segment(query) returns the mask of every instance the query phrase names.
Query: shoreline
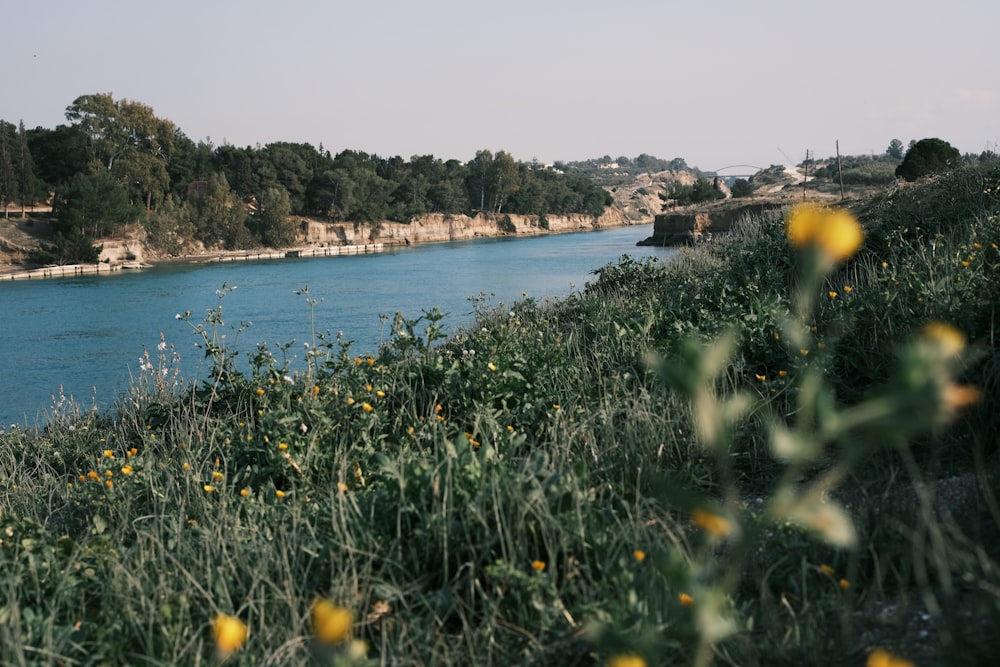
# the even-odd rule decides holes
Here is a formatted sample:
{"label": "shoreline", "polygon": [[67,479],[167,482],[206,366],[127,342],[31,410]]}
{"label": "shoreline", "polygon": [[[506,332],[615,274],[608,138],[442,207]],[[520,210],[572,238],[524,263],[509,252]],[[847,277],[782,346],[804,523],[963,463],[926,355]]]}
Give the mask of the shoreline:
{"label": "shoreline", "polygon": [[488,216],[455,216],[438,219],[434,216],[408,223],[327,223],[303,220],[306,231],[304,243],[282,248],[264,248],[228,251],[224,250],[204,251],[175,256],[154,255],[133,260],[117,261],[106,260],[97,264],[52,266],[15,270],[13,265],[0,266],[0,282],[19,280],[39,280],[90,275],[107,275],[135,270],[139,271],[163,264],[204,264],[243,261],[258,261],[293,258],[316,258],[381,253],[387,248],[472,240],[479,238],[529,237],[578,232],[599,231],[618,227],[647,225],[651,222],[630,220],[616,208],[597,218],[581,215],[549,218],[547,230],[541,226],[537,216],[506,216],[512,220],[513,231],[501,230],[497,221]]}

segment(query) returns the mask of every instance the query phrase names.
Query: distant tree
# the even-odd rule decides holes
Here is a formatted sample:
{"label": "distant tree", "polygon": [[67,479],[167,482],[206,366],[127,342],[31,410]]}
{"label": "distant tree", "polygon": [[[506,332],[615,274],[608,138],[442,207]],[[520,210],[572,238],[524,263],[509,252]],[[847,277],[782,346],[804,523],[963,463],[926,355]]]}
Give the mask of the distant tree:
{"label": "distant tree", "polygon": [[733,198],[738,198],[751,197],[754,192],[754,186],[746,179],[738,178],[733,183],[731,190],[731,194]]}
{"label": "distant tree", "polygon": [[9,204],[13,196],[15,188],[15,174],[11,157],[11,139],[10,130],[13,126],[0,119],[0,205],[3,209],[5,218],[8,217]]}
{"label": "distant tree", "polygon": [[87,170],[89,155],[86,137],[79,127],[74,125],[59,125],[53,130],[40,127],[27,131],[28,146],[35,164],[35,175],[42,183],[42,187],[49,191],[59,188],[75,175]]}
{"label": "distant tree", "polygon": [[297,237],[297,226],[291,216],[291,206],[288,193],[281,186],[269,188],[258,200],[258,209],[252,217],[251,226],[261,240],[264,245],[274,248],[286,247],[294,244]]}
{"label": "distant tree", "polygon": [[124,224],[137,218],[137,210],[132,205],[126,191],[116,179],[106,171],[102,170],[89,174],[79,174],[73,178],[56,193],[53,210],[56,220],[56,229],[70,239],[75,232],[94,238],[99,238],[113,234]]}
{"label": "distant tree", "polygon": [[895,171],[896,176],[912,181],[930,174],[943,172],[959,164],[961,160],[961,153],[947,142],[937,138],[927,138],[916,142],[912,145]]}
{"label": "distant tree", "polygon": [[895,138],[890,141],[886,151],[886,155],[891,158],[897,160],[903,159],[904,155],[903,145],[900,140]]}
{"label": "distant tree", "polygon": [[75,228],[64,232],[60,231],[56,232],[52,243],[43,243],[38,250],[31,252],[28,257],[28,261],[34,264],[40,265],[93,264],[98,263],[103,246],[95,246],[90,238]]}
{"label": "distant tree", "polygon": [[34,205],[35,199],[33,167],[30,151],[28,147],[24,123],[21,119],[18,128],[18,143],[16,173],[17,197],[21,205],[22,218],[26,217],[26,204]]}

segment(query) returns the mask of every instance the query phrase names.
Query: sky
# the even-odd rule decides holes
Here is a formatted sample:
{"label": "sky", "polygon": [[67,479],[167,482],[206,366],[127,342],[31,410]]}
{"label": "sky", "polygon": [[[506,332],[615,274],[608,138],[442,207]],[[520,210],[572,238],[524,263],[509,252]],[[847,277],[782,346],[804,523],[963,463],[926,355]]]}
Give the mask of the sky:
{"label": "sky", "polygon": [[1000,139],[1000,56],[995,49],[1000,3],[977,0],[698,1],[624,0],[615,3],[590,0],[381,0],[176,0],[170,4],[121,0],[36,0],[10,3],[3,10],[4,35],[0,42],[0,120],[50,128],[67,123],[64,110],[80,95],[103,93],[146,104],[194,140],[245,147],[277,141],[306,142],[335,154],[348,148],[384,157],[425,155],[467,161],[479,150],[505,151],[519,161],[569,161],[646,154],[713,171],[732,165],[796,164],[807,156],[854,155],[883,153],[892,139],[943,138],[964,153],[998,149]]}

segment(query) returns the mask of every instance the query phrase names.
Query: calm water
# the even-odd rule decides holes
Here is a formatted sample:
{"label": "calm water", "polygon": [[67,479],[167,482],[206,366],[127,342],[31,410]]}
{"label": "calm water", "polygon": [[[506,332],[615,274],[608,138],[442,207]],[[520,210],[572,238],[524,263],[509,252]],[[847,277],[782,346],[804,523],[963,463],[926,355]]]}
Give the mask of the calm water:
{"label": "calm water", "polygon": [[217,305],[216,291],[225,283],[239,287],[222,302],[230,344],[237,333],[231,328],[243,321],[253,322],[233,346],[244,355],[260,342],[277,343],[298,342],[291,350],[301,358],[303,342],[310,340],[309,308],[304,298],[292,293],[308,285],[311,298],[323,300],[316,306],[317,331],[343,331],[355,352],[375,351],[383,331],[379,316],[400,311],[411,319],[436,306],[448,314],[444,322],[450,333],[473,322],[471,298],[485,292],[489,303],[514,303],[524,291],[534,298],[558,297],[583,288],[594,270],[625,255],[669,257],[671,249],[636,247],[634,243],[651,235],[651,225],[522,239],[500,238],[402,248],[373,255],[197,265],[162,266],[140,272],[33,281],[0,282],[0,340],[5,341],[0,388],[0,425],[34,425],[45,419],[60,391],[85,406],[109,407],[139,372],[139,360],[145,346],[155,356],[161,333],[180,354],[185,380],[200,380],[206,372],[190,324],[176,319],[176,314],[191,310],[191,322],[201,322],[207,310]]}

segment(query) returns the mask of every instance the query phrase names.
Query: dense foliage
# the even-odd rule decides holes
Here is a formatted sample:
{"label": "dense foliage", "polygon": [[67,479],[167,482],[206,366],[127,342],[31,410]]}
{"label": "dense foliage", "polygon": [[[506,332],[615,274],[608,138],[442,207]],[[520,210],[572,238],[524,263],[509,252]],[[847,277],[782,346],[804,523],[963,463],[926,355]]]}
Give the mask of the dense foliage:
{"label": "dense foliage", "polygon": [[895,169],[895,175],[910,181],[932,174],[944,172],[958,165],[962,158],[961,153],[947,142],[937,138],[926,138],[914,143],[906,153],[901,164]]}
{"label": "dense foliage", "polygon": [[[61,403],[42,430],[15,429],[0,436],[0,569],[0,660],[5,664],[202,664],[216,651],[244,664],[545,665],[823,665],[990,664],[999,649],[1000,525],[996,499],[1000,365],[995,339],[1000,273],[1000,162],[961,168],[919,186],[902,186],[857,206],[867,234],[823,249],[831,220],[851,225],[851,216],[813,207],[788,239],[782,214],[752,219],[663,263],[628,259],[600,268],[582,293],[557,301],[479,302],[477,325],[445,340],[438,311],[393,319],[391,340],[376,354],[354,354],[348,341],[317,331],[303,360],[289,360],[290,344],[250,350],[250,371],[238,372],[226,343],[223,285],[218,307],[190,325],[214,370],[192,387],[178,379],[172,341],[145,359],[142,372],[113,415],[93,415]],[[303,290],[303,315],[321,322],[323,305]]]}
{"label": "dense foliage", "polygon": [[[229,248],[290,243],[297,229],[285,219],[291,216],[310,216],[332,221],[375,222],[386,220],[405,222],[427,213],[468,214],[478,211],[495,214],[557,215],[579,213],[599,216],[612,201],[611,195],[585,176],[563,174],[537,164],[516,162],[507,152],[480,151],[468,163],[425,156],[383,158],[350,149],[333,156],[321,146],[282,142],[247,148],[193,141],[170,121],[157,117],[149,106],[102,93],[78,97],[65,111],[69,124],[14,133],[13,126],[0,122],[0,205],[46,198],[54,191],[59,232],[67,236],[72,230],[94,238],[113,231],[124,222],[142,221],[155,244],[174,251],[193,241]],[[239,211],[239,218],[203,214],[206,207],[217,212],[221,206]]]}

